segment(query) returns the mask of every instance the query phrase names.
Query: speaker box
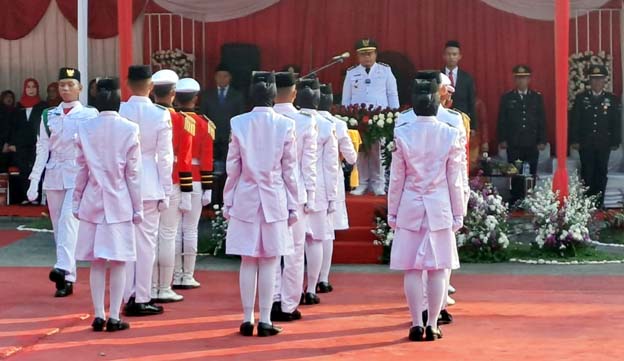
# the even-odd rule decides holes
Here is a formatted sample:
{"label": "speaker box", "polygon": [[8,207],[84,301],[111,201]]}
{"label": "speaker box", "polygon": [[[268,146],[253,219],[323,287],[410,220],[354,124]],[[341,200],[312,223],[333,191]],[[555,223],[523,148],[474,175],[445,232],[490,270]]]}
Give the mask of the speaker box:
{"label": "speaker box", "polygon": [[227,43],[222,45],[221,50],[221,63],[226,65],[230,69],[232,76],[232,81],[231,86],[244,94],[247,99],[252,71],[261,70],[260,51],[256,45],[239,43]]}

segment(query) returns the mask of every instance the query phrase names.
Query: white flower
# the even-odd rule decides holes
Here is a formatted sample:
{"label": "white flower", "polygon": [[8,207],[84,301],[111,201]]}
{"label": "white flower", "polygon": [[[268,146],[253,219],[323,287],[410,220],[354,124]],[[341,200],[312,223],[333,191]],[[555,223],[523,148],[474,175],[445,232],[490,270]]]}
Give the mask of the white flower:
{"label": "white flower", "polygon": [[358,124],[356,119],[352,118],[349,119],[349,124],[354,127],[354,126],[358,126],[356,125]]}
{"label": "white flower", "polygon": [[372,119],[375,121],[376,121],[380,118],[379,117],[378,115],[374,115]]}
{"label": "white flower", "polygon": [[383,120],[378,120],[377,123],[376,123],[379,128],[383,128],[385,123],[384,122]]}
{"label": "white flower", "polygon": [[387,124],[391,124],[393,123],[393,119],[392,117],[388,117],[387,119],[386,117],[386,122]]}
{"label": "white flower", "polygon": [[394,116],[392,112],[391,112],[387,114],[387,118],[393,118]]}
{"label": "white flower", "polygon": [[214,204],[213,207],[214,210],[217,210],[221,207],[217,204]]}
{"label": "white flower", "polygon": [[373,123],[373,119],[369,118],[367,123],[369,124],[367,125],[372,125]]}
{"label": "white flower", "polygon": [[394,113],[394,117],[397,118],[398,118],[400,114],[401,113],[397,111],[397,112]]}
{"label": "white flower", "polygon": [[394,141],[390,141],[387,145],[386,148],[391,151],[395,149],[395,143]]}
{"label": "white flower", "polygon": [[379,114],[378,118],[382,120],[386,119],[385,118],[385,116],[382,112],[382,114]]}

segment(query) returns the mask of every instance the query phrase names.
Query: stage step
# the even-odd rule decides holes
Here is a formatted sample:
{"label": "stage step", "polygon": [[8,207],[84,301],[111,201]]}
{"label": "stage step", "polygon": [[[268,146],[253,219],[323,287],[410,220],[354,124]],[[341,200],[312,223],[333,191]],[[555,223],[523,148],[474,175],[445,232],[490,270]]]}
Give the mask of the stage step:
{"label": "stage step", "polygon": [[383,249],[381,246],[374,246],[371,240],[370,244],[357,241],[343,241],[334,243],[333,264],[375,264],[380,263],[380,259]]}
{"label": "stage step", "polygon": [[336,231],[336,237],[335,242],[343,242],[348,241],[362,243],[372,243],[375,238],[372,232],[373,226],[359,226],[357,227],[352,227],[347,230]]}

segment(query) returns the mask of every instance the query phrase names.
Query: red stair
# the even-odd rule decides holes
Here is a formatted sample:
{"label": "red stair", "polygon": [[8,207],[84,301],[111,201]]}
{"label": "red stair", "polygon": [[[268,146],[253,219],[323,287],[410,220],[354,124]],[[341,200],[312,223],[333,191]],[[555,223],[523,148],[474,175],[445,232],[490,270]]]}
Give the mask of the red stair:
{"label": "red stair", "polygon": [[333,264],[370,264],[379,263],[383,248],[372,244],[375,238],[371,231],[374,227],[374,215],[377,208],[386,207],[386,196],[380,197],[370,195],[358,196],[347,195],[346,203],[349,219],[350,229],[336,232],[336,239],[334,243]]}

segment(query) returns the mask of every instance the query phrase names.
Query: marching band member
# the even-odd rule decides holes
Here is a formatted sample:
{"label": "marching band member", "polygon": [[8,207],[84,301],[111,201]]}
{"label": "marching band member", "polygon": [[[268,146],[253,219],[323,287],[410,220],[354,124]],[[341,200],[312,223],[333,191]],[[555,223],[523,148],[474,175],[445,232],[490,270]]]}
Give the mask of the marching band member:
{"label": "marching band member", "polygon": [[296,104],[304,111],[315,117],[318,126],[317,147],[317,161],[316,165],[317,173],[315,193],[315,198],[308,216],[308,227],[311,234],[307,237],[305,248],[307,263],[307,288],[303,300],[306,305],[317,304],[321,301],[316,294],[316,288],[320,275],[323,259],[324,244],[333,243],[334,233],[332,221],[338,189],[338,145],[335,126],[333,120],[321,116],[317,111],[320,100],[320,84],[318,79],[303,79],[298,82]]}
{"label": "marching band member", "polygon": [[[339,152],[340,156],[338,160],[338,191],[335,206],[336,210],[333,214],[333,226],[334,230],[345,230],[349,228],[347,209],[346,205],[345,176],[342,164],[351,167],[356,164],[357,158],[357,154],[350,136],[345,122],[336,118],[329,112],[333,104],[333,94],[331,84],[323,84],[320,89],[321,95],[319,106],[319,114],[328,119],[332,120],[335,125]],[[329,282],[329,276],[333,252],[333,240],[323,241],[323,258],[318,285],[317,286],[317,292],[322,293],[332,292],[333,287]]]}
{"label": "marching band member", "polygon": [[276,112],[294,120],[297,146],[297,166],[295,170],[298,185],[297,204],[297,212],[299,219],[292,227],[292,233],[294,248],[293,254],[284,256],[283,261],[284,265],[283,269],[277,268],[273,307],[271,313],[271,320],[276,321],[289,321],[301,319],[301,314],[297,307],[300,301],[304,278],[304,250],[307,226],[307,215],[313,202],[316,184],[317,140],[317,130],[316,119],[309,112],[297,110],[293,105],[297,92],[295,74],[291,72],[275,73],[277,90],[274,108]]}
{"label": "marching band member", "polygon": [[[412,318],[412,325],[408,338],[413,341],[434,340],[443,336],[436,322],[443,305],[447,284],[447,270],[459,267],[459,263],[454,232],[462,227],[464,211],[463,163],[464,151],[460,143],[460,131],[436,120],[439,103],[437,75],[431,78],[415,80],[412,97],[413,109],[401,114],[399,118],[406,118],[395,129],[395,150],[393,155],[388,200],[388,222],[395,232],[391,253],[390,269],[404,271],[404,288]],[[422,311],[424,300],[423,270],[428,273],[427,286],[428,312],[429,316],[426,331],[423,327]]]}
{"label": "marching band member", "polygon": [[[87,122],[79,122],[77,128],[77,166],[78,170],[73,198],[73,215],[80,220],[79,233],[79,241],[76,248],[76,259],[91,262],[90,285],[95,314],[92,325],[93,331],[102,331],[105,325],[108,332],[118,331],[128,329],[130,325],[120,320],[120,311],[125,284],[125,262],[136,261],[134,224],[140,224],[143,218],[143,203],[141,197],[141,152],[139,142],[139,126],[120,116],[117,111],[120,105],[119,83],[117,79],[101,79],[97,84],[96,106],[101,112],[98,117]],[[106,288],[106,273],[107,263],[110,270],[110,301],[108,322],[105,322],[104,299]]]}
{"label": "marching band member", "polygon": [[200,283],[195,280],[194,275],[198,242],[198,226],[203,207],[211,203],[213,179],[213,144],[215,137],[215,124],[205,116],[194,113],[200,89],[200,85],[196,80],[189,78],[179,79],[176,88],[176,101],[182,114],[186,117],[191,117],[195,124],[195,134],[193,138],[192,154],[193,174],[193,190],[191,194],[191,202],[192,208],[190,212],[182,213],[176,237],[176,252],[173,284],[172,289],[190,289],[199,287]]}
{"label": "marching band member", "polygon": [[173,279],[175,260],[175,241],[182,213],[192,211],[191,193],[193,189],[192,176],[192,138],[195,133],[195,123],[193,118],[184,116],[173,109],[172,104],[175,97],[175,86],[179,79],[176,73],[168,69],[164,69],[153,74],[152,79],[154,86],[153,93],[156,99],[156,103],[169,109],[172,122],[173,151],[174,157],[172,180],[173,185],[168,207],[162,210],[160,214],[157,244],[152,283],[152,298],[161,303],[183,301],[183,296],[174,292],[171,287]]}
{"label": "marching band member", "polygon": [[245,321],[240,325],[240,334],[252,337],[254,328],[254,306],[257,283],[259,296],[260,319],[257,332],[258,336],[272,336],[282,332],[281,328],[272,324],[270,317],[276,270],[281,256],[293,253],[293,242],[288,226],[297,222],[297,203],[298,188],[296,176],[297,156],[294,121],[275,112],[272,107],[276,95],[275,76],[270,72],[253,72],[249,97],[254,107],[253,111],[231,118],[231,136],[226,167],[228,177],[225,184],[223,214],[229,221],[226,243],[226,254],[241,255],[240,278],[240,289]]}
{"label": "marching band member", "polygon": [[171,178],[173,159],[171,119],[170,113],[165,107],[153,104],[148,97],[153,88],[152,73],[149,66],[139,65],[133,65],[128,68],[128,85],[133,95],[126,102],[121,104],[120,115],[138,125],[140,130],[141,156],[142,161],[141,186],[144,215],[143,223],[135,226],[137,252],[136,257],[136,262],[127,262],[126,288],[125,297],[126,305],[124,312],[126,316],[139,316],[159,314],[163,312],[163,307],[152,303],[151,294],[151,288],[159,225],[160,213],[168,207],[172,186]]}
{"label": "marching band member", "polygon": [[64,297],[73,294],[73,285],[76,280],[76,271],[75,252],[78,228],[78,221],[72,214],[72,195],[75,185],[75,178],[77,173],[75,136],[79,122],[94,119],[98,114],[95,108],[83,106],[78,100],[82,87],[80,80],[80,72],[73,68],[60,68],[58,85],[63,102],[58,106],[44,110],[37,142],[37,151],[35,163],[29,177],[30,185],[26,195],[31,202],[38,198],[38,186],[45,167],[45,175],[42,189],[46,191],[47,202],[53,227],[57,261],[48,278],[56,284],[56,290],[55,297]]}

